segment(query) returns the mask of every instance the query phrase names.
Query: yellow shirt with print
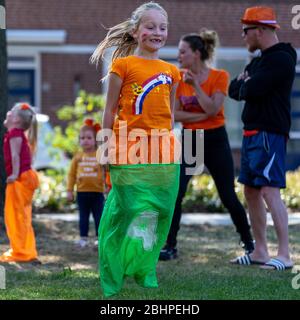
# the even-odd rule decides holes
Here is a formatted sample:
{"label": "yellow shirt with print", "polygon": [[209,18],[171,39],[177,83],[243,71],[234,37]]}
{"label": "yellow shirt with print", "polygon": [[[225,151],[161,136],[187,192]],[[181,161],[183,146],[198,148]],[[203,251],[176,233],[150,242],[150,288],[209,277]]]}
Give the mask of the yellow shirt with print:
{"label": "yellow shirt with print", "polygon": [[77,188],[77,192],[103,192],[104,190],[103,171],[103,167],[97,162],[96,155],[96,151],[90,153],[80,152],[76,153],[72,160],[68,177],[67,191],[73,191],[75,184]]}

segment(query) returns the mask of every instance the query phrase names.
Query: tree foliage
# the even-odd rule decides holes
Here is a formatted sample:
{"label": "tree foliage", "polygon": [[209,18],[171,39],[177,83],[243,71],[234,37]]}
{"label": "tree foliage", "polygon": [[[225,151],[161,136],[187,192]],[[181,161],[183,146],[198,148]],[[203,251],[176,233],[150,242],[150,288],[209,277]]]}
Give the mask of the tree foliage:
{"label": "tree foliage", "polygon": [[74,105],[68,105],[64,106],[58,110],[57,115],[59,119],[63,121],[67,125],[63,128],[62,126],[56,126],[54,129],[55,132],[52,143],[54,147],[57,147],[63,150],[71,156],[75,153],[78,148],[78,140],[80,127],[82,126],[86,118],[91,118],[95,121],[101,124],[102,115],[104,108],[105,101],[103,95],[88,94],[84,91],[80,91],[79,95],[76,99]]}

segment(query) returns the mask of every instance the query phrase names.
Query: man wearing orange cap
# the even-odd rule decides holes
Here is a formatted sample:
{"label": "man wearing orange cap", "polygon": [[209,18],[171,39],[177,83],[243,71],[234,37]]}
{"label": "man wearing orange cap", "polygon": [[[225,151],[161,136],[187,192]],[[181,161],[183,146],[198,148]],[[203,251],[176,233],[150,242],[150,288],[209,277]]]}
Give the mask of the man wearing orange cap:
{"label": "man wearing orange cap", "polygon": [[[230,85],[229,92],[230,97],[239,101],[244,100],[245,104],[242,115],[244,126],[241,165],[239,180],[245,186],[244,191],[247,202],[256,245],[253,253],[236,258],[230,262],[242,265],[261,264],[264,269],[283,270],[293,267],[293,263],[289,254],[288,231],[288,217],[286,208],[280,196],[280,188],[285,188],[285,163],[286,145],[291,123],[290,108],[290,98],[295,72],[297,57],[296,52],[290,44],[279,42],[276,31],[280,27],[277,23],[275,13],[271,7],[251,7],[246,10],[241,21],[243,25],[243,37],[250,52],[261,50],[261,55],[253,59],[246,67],[243,73],[233,80]],[[271,260],[269,256],[266,237],[266,205],[271,213],[278,239],[278,255]]]}

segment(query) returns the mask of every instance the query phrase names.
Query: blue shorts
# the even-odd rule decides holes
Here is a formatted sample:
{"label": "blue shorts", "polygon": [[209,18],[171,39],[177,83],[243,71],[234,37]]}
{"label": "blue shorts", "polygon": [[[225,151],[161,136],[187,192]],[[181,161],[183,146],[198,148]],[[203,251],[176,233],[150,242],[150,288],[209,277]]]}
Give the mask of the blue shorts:
{"label": "blue shorts", "polygon": [[286,139],[286,136],[279,134],[271,133],[264,131],[260,131],[256,134],[251,136],[244,136],[243,139],[241,155],[241,169],[238,181],[243,184],[248,186],[255,187],[269,186],[273,187],[282,188],[286,188],[285,171]]}

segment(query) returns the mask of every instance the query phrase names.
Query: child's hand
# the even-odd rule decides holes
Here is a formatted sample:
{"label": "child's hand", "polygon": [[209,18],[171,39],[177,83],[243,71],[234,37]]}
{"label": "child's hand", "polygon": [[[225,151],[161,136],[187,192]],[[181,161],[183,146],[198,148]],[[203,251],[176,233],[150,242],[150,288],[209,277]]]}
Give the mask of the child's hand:
{"label": "child's hand", "polygon": [[17,181],[18,176],[13,174],[9,176],[8,175],[6,182],[9,183],[13,183],[16,179]]}
{"label": "child's hand", "polygon": [[74,195],[73,191],[68,191],[67,194],[67,200],[70,202],[74,201]]}

